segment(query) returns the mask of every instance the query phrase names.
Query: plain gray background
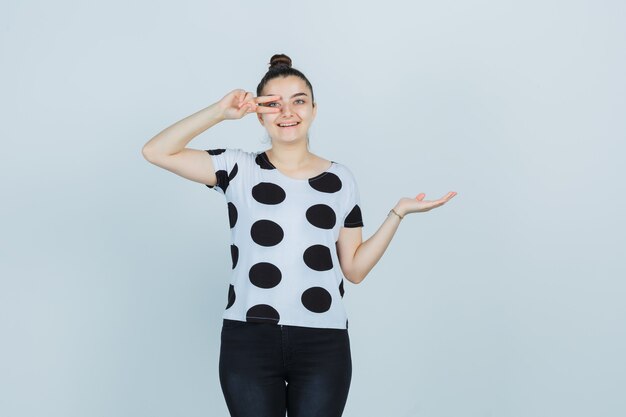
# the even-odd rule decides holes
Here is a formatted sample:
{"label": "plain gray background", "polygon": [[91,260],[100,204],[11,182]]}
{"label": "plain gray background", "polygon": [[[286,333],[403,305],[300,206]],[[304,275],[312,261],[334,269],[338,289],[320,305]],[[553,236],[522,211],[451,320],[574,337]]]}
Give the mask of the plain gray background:
{"label": "plain gray background", "polygon": [[[374,234],[398,199],[423,193],[432,200],[454,190],[459,194],[446,205],[431,212],[410,214],[403,220],[385,255],[360,285],[347,284],[344,299],[349,317],[354,370],[345,416],[511,417],[622,416],[626,414],[626,349],[624,179],[626,88],[626,7],[622,1],[562,1],[312,2],[305,4],[277,1],[180,2],[150,1],[11,1],[1,3],[1,137],[0,415],[10,417],[228,416],[218,379],[219,334],[231,267],[226,202],[218,193],[148,163],[141,155],[141,146],[167,126],[215,102],[237,87],[254,92],[273,53],[286,53],[311,80],[319,110],[310,132],[312,152],[349,166],[360,185],[365,239]],[[251,151],[268,148],[266,132],[251,114],[242,120],[222,122],[191,141],[191,148],[235,147]]]}

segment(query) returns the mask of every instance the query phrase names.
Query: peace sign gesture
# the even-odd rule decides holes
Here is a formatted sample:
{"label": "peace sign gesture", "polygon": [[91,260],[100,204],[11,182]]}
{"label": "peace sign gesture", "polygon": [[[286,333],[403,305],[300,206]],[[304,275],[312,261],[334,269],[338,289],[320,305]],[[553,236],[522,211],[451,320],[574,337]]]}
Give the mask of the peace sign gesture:
{"label": "peace sign gesture", "polygon": [[423,193],[418,194],[414,199],[410,198],[401,198],[396,207],[398,207],[401,217],[408,213],[419,212],[425,212],[437,207],[441,206],[446,203],[456,195],[456,192],[451,191],[443,197],[437,200],[424,200],[425,194]]}
{"label": "peace sign gesture", "polygon": [[221,109],[224,119],[240,119],[247,114],[252,112],[261,113],[276,113],[280,111],[280,108],[263,106],[261,104],[279,99],[281,96],[274,95],[255,97],[251,93],[241,89],[237,89],[230,92],[217,103]]}

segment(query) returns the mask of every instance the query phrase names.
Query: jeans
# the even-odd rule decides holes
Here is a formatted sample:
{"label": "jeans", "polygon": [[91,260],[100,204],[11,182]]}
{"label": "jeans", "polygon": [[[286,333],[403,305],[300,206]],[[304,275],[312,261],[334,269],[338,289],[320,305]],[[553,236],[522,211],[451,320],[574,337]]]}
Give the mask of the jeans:
{"label": "jeans", "polygon": [[340,417],[344,410],[351,380],[352,368],[348,329],[317,328],[249,322],[223,319],[219,364],[219,379],[228,409],[232,417],[285,417],[285,412],[290,417]]}

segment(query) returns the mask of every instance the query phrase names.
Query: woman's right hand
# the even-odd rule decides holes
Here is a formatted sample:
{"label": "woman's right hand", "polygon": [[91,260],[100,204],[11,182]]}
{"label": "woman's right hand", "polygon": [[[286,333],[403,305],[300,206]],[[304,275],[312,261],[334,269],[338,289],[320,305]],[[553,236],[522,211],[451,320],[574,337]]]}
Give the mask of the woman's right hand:
{"label": "woman's right hand", "polygon": [[223,119],[240,119],[245,115],[252,112],[261,113],[276,113],[281,110],[277,107],[259,106],[259,103],[264,103],[277,100],[281,97],[277,95],[254,97],[251,93],[241,89],[237,89],[230,92],[217,102],[218,105],[222,111]]}

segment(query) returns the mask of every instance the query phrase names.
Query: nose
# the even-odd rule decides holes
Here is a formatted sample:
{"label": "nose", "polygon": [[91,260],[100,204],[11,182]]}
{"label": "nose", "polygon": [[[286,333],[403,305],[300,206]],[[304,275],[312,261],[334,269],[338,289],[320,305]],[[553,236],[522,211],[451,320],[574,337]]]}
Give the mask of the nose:
{"label": "nose", "polygon": [[287,104],[281,107],[283,115],[290,115],[292,114],[292,110],[289,104]]}

